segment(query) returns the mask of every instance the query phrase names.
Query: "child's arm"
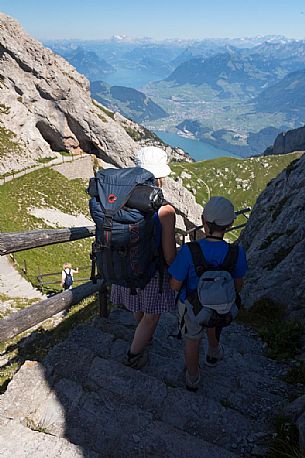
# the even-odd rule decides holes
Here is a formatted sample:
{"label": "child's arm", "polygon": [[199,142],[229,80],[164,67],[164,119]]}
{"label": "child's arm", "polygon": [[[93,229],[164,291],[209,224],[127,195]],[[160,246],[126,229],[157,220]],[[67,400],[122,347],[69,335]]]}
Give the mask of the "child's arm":
{"label": "child's arm", "polygon": [[177,255],[173,262],[169,267],[168,271],[171,276],[169,282],[171,288],[175,291],[180,291],[181,288],[184,281],[188,277],[189,264],[189,260],[188,255],[190,255],[189,248],[185,245],[183,245],[177,254]]}

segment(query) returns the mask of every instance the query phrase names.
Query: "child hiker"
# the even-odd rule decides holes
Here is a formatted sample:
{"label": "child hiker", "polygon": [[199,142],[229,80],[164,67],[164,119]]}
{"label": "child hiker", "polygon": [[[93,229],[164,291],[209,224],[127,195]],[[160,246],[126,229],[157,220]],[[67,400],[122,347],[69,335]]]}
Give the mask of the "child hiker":
{"label": "child hiker", "polygon": [[62,269],[62,277],[61,281],[62,287],[64,290],[72,289],[73,281],[74,281],[73,274],[78,273],[79,273],[79,269],[77,267],[76,269],[72,269],[72,265],[69,263],[64,263]]}
{"label": "child hiker", "polygon": [[178,308],[182,335],[185,339],[186,388],[191,391],[197,391],[200,382],[199,348],[205,327],[207,327],[208,345],[205,362],[207,366],[214,367],[224,357],[224,349],[220,342],[221,329],[231,322],[238,312],[239,300],[239,293],[243,284],[243,278],[247,270],[247,263],[245,253],[241,246],[229,244],[223,240],[226,231],[233,223],[235,216],[233,204],[226,198],[218,196],[210,199],[203,209],[202,220],[205,234],[205,238],[182,246],[175,259],[168,270],[171,277],[170,284],[173,289],[179,293]]}

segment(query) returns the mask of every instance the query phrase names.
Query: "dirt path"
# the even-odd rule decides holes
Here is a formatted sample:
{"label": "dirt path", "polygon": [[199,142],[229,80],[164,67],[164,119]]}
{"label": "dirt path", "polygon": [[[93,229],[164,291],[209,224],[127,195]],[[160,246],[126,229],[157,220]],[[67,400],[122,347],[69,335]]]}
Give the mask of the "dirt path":
{"label": "dirt path", "polygon": [[14,309],[14,304],[17,302],[22,303],[23,299],[25,303],[35,299],[39,300],[45,297],[42,293],[34,288],[31,283],[24,279],[14,267],[9,256],[2,256],[0,259],[0,312],[5,313],[9,310]]}

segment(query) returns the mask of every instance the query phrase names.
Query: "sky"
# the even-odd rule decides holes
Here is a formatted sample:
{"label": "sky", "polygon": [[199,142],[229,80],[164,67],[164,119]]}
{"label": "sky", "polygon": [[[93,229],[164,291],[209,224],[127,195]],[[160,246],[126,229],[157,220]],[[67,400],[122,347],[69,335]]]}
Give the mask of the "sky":
{"label": "sky", "polygon": [[100,39],[109,38],[114,35],[126,35],[130,37],[151,37],[157,40],[169,38],[198,39],[222,37],[251,37],[259,35],[284,35],[289,38],[305,39],[305,0],[158,0],[0,0],[0,11],[16,18],[30,34],[39,39],[69,39],[73,38],[88,39]]}

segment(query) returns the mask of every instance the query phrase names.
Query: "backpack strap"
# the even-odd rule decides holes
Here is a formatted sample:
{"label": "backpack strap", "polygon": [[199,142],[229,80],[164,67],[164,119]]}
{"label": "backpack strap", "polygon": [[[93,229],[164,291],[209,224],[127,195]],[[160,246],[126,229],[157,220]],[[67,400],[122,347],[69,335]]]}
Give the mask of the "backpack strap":
{"label": "backpack strap", "polygon": [[192,259],[195,269],[195,271],[198,277],[200,277],[207,269],[208,271],[208,265],[203,253],[198,242],[196,241],[191,241],[193,242],[189,242],[185,245],[187,245],[191,253]]}
{"label": "backpack strap", "polygon": [[229,249],[227,254],[224,259],[222,266],[222,269],[231,273],[234,269],[236,265],[239,252],[239,246],[236,244],[229,244]]}

